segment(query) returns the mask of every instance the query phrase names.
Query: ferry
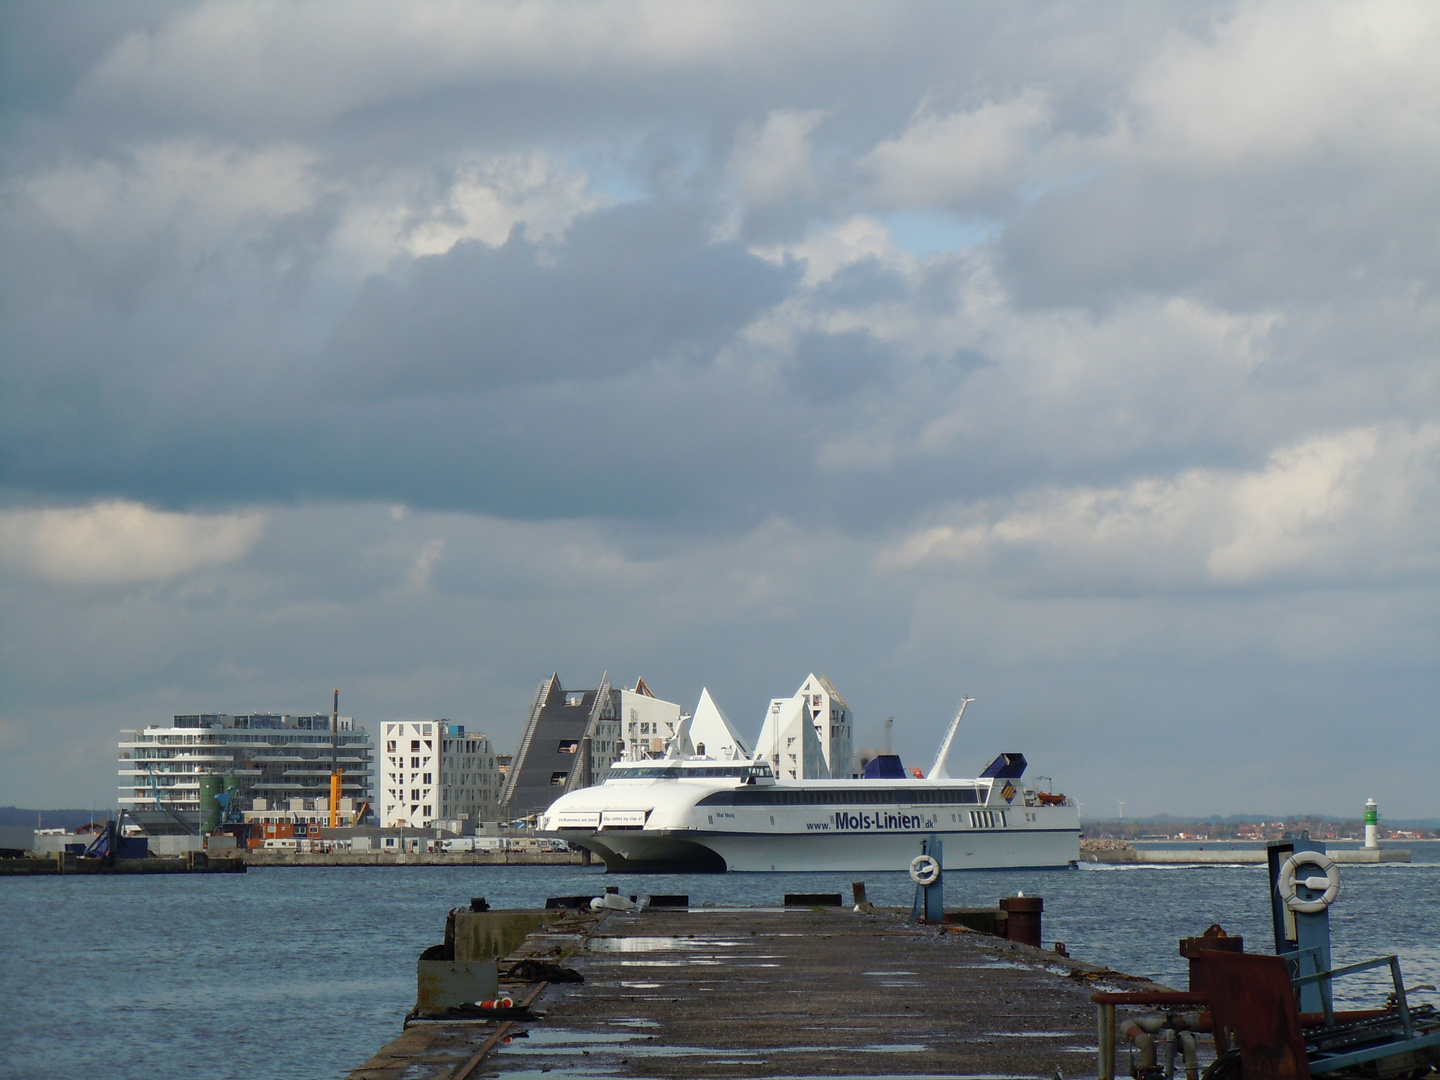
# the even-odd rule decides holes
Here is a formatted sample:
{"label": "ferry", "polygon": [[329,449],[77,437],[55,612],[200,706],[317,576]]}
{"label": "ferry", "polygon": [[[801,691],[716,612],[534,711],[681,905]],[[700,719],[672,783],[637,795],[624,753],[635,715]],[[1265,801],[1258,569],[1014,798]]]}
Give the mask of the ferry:
{"label": "ferry", "polygon": [[562,839],[601,858],[610,872],[681,872],[906,871],[928,836],[941,839],[944,870],[1065,868],[1078,862],[1079,815],[1073,799],[1033,787],[1024,779],[1027,763],[1023,753],[1002,753],[975,779],[954,779],[945,774],[945,759],[964,710],[963,703],[928,774],[907,773],[897,754],[884,754],[871,761],[860,778],[832,780],[780,780],[765,759],[720,761],[700,753],[679,755],[673,742],[665,758],[615,761],[602,784],[570,792],[551,804],[538,821],[539,834]]}

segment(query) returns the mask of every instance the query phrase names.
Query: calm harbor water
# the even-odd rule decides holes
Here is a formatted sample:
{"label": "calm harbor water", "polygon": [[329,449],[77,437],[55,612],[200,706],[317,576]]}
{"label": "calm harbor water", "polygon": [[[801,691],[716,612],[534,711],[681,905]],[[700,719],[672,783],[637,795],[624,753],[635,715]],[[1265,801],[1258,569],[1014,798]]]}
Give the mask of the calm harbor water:
{"label": "calm harbor water", "polygon": [[[414,963],[421,949],[440,940],[446,910],[483,894],[496,907],[535,906],[548,896],[596,892],[615,884],[624,892],[686,892],[694,905],[773,906],[788,892],[843,892],[862,876],[875,903],[908,906],[914,889],[904,873],[638,877],[567,866],[254,869],[246,875],[0,879],[0,1078],[172,1078],[314,1080],[343,1076],[396,1034],[414,998]],[[1089,867],[1067,871],[952,874],[946,878],[947,903],[980,906],[1018,891],[1045,897],[1045,938],[1065,942],[1074,957],[1183,986],[1185,976],[1176,941],[1218,922],[1257,952],[1272,949],[1264,867]],[[1412,865],[1343,866],[1344,891],[1331,913],[1337,964],[1398,952],[1409,984],[1440,980],[1440,845],[1420,843]],[[1350,983],[1351,1001],[1377,992],[1373,980]]]}

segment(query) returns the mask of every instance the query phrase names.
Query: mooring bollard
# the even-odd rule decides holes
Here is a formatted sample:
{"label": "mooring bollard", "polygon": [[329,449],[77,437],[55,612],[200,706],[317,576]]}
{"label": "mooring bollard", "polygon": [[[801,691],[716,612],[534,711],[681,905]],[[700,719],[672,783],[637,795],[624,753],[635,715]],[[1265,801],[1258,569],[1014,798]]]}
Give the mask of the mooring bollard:
{"label": "mooring bollard", "polygon": [[1042,924],[1043,898],[1018,896],[999,899],[999,907],[1008,913],[1006,937],[1010,940],[1040,948],[1042,944]]}

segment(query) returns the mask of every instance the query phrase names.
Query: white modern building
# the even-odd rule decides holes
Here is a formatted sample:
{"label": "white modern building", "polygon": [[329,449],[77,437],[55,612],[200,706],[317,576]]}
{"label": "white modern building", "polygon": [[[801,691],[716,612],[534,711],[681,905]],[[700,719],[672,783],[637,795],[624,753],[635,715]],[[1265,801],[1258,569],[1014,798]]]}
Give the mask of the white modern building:
{"label": "white modern building", "polygon": [[464,831],[473,832],[477,822],[496,820],[501,776],[489,738],[450,721],[432,721],[388,721],[381,724],[381,739],[379,808],[382,827],[429,827],[440,821],[465,823]]}
{"label": "white modern building", "polygon": [[500,776],[495,754],[488,735],[466,731],[464,726],[446,722],[441,747],[441,778],[440,817],[448,821],[469,822],[465,832],[473,832],[476,823],[497,820]]}
{"label": "white modern building", "polygon": [[843,779],[852,777],[853,737],[853,719],[848,706],[827,678],[811,673],[793,697],[772,699],[754,750],[768,762],[777,776],[786,779]]}
{"label": "white modern building", "polygon": [[696,754],[722,761],[749,760],[753,751],[712,697],[707,688],[703,688],[693,716],[682,717],[679,728],[683,737],[676,751],[682,755]]}
{"label": "white modern building", "polygon": [[170,724],[123,730],[119,744],[119,806],[150,831],[198,830],[201,822],[201,788],[235,792],[238,811],[249,810],[256,799],[269,806],[305,805],[329,798],[332,757],[343,772],[341,795],[357,807],[369,798],[373,757],[369,736],[351,717],[339,717],[332,755],[331,715],[251,714],[175,714]]}
{"label": "white modern building", "polygon": [[[623,757],[631,760],[663,754],[670,739],[674,736],[682,718],[682,711],[680,705],[656,698],[641,677],[633,689],[620,688],[613,691],[617,699],[617,711],[621,719],[620,727],[623,734]],[[595,780],[603,779],[604,771],[596,768]],[[608,771],[608,760],[604,768]]]}

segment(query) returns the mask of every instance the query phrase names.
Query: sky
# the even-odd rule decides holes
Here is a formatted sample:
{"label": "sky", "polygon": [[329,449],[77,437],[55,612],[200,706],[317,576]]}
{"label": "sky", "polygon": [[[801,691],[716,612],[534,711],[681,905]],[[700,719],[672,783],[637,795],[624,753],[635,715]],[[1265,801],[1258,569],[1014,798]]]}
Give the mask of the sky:
{"label": "sky", "polygon": [[7,4],[0,8],[0,804],[114,806],[118,732],[184,712],[327,711],[332,688],[357,722],[449,717],[514,748],[537,683],[555,670],[567,687],[644,679],[660,696],[693,708],[703,687],[753,737],[771,697],[791,695],[811,671],[829,676],[855,713],[857,745],[880,746],[887,715],[901,756],[927,765],[962,695],[974,696],[951,759],[956,776],[1014,749],[1094,816],[1310,811],[1357,816],[1369,795],[1392,817],[1440,817],[1440,7],[1427,3],[365,3]]}

